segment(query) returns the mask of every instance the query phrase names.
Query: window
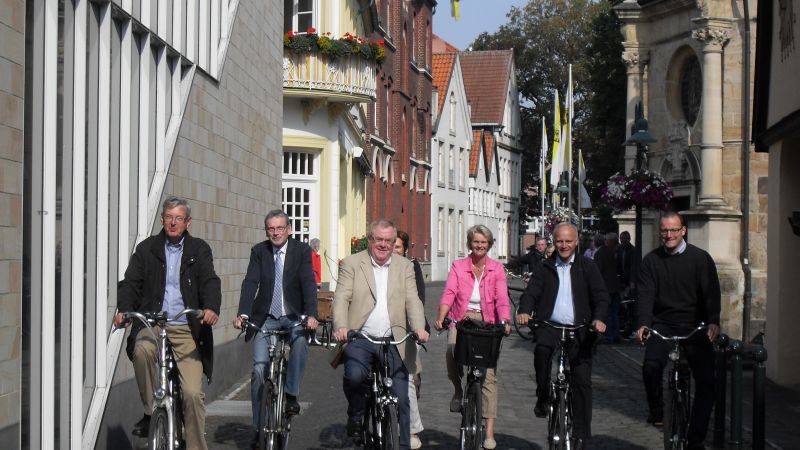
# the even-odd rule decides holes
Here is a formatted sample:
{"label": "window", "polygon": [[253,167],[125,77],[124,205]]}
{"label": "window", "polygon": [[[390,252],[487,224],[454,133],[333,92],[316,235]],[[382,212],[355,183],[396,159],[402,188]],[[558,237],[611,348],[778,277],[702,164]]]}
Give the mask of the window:
{"label": "window", "polygon": [[[461,239],[461,237],[465,235],[464,228],[464,211],[459,209],[458,216],[458,222],[457,239]],[[457,246],[458,250],[458,256],[464,256],[464,251],[463,247]]]}
{"label": "window", "polygon": [[448,185],[451,189],[455,188],[455,172],[456,168],[455,159],[455,147],[452,145],[450,145],[449,153],[448,166]]}
{"label": "window", "polygon": [[466,152],[463,148],[459,148],[459,162],[458,167],[459,175],[458,173],[459,183],[459,188],[463,190],[465,188],[466,166],[465,158]]}
{"label": "window", "polygon": [[437,223],[438,237],[437,248],[437,252],[439,256],[444,256],[444,245],[446,237],[445,234],[445,219],[444,215],[445,213],[443,207],[439,207],[438,210]]}
{"label": "window", "polygon": [[454,92],[451,92],[450,99],[450,126],[449,130],[451,134],[455,134],[456,122],[456,101]]}
{"label": "window", "polygon": [[444,187],[445,183],[445,171],[444,148],[444,143],[439,142],[438,151],[438,159],[437,166],[438,164],[437,175],[437,183],[439,187]]}
{"label": "window", "polygon": [[314,6],[315,0],[284,0],[284,32],[293,31],[300,33],[305,33],[309,27],[314,27],[315,22],[314,17]]}

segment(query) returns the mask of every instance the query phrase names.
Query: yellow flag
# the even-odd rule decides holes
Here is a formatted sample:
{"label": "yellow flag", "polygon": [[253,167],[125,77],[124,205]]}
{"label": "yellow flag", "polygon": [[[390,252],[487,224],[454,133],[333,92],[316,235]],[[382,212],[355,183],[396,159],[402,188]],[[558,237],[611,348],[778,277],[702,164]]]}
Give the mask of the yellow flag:
{"label": "yellow flag", "polygon": [[554,123],[553,144],[551,158],[550,184],[553,186],[557,186],[563,169],[563,158],[560,147],[561,131],[561,118],[558,92],[555,90]]}
{"label": "yellow flag", "polygon": [[451,14],[454,19],[458,21],[460,13],[459,10],[459,0],[451,0]]}

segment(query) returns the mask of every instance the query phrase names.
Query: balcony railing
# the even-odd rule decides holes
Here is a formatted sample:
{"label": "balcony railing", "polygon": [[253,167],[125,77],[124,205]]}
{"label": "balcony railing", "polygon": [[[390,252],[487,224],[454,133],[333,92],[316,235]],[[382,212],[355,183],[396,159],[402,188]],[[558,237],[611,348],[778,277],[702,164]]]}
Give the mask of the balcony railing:
{"label": "balcony railing", "polygon": [[283,69],[283,87],[285,96],[306,97],[324,97],[331,101],[356,102],[373,102],[376,98],[376,63],[356,55],[339,58],[332,60],[326,55],[318,53],[308,53],[302,54],[294,53],[284,50]]}

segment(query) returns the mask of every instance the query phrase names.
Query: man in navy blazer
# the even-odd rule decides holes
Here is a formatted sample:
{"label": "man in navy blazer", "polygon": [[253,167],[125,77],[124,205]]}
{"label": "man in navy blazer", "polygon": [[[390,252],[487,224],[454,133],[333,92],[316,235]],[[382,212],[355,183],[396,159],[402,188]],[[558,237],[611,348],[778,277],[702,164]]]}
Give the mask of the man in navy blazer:
{"label": "man in navy blazer", "polygon": [[[308,245],[290,237],[292,232],[287,214],[281,210],[271,210],[265,218],[265,228],[268,239],[254,246],[251,251],[250,261],[242,287],[238,314],[233,324],[240,330],[247,319],[265,330],[290,329],[291,351],[288,361],[286,385],[286,414],[299,414],[300,407],[297,398],[308,355],[308,344],[303,327],[295,325],[301,316],[308,316],[306,328],[317,329],[317,289],[311,261],[311,250]],[[264,379],[269,358],[267,337],[248,327],[245,338],[247,342],[254,336],[254,357],[251,381],[253,420],[254,428],[259,426],[259,407],[263,393]]]}

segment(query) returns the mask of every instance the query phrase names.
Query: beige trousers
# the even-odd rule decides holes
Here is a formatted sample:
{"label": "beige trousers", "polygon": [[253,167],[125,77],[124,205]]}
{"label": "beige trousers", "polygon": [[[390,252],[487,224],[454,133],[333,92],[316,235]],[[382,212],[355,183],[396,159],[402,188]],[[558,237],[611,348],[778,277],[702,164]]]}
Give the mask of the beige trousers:
{"label": "beige trousers", "polygon": [[[205,418],[204,395],[202,388],[203,372],[201,357],[188,325],[172,325],[167,327],[167,335],[172,345],[179,372],[183,399],[183,406],[186,446],[187,450],[206,450],[205,431]],[[133,365],[141,399],[146,414],[150,415],[153,410],[153,394],[157,384],[158,370],[157,361],[158,345],[151,333],[144,329],[137,334],[133,355]],[[160,331],[159,327],[153,327],[157,335]]]}
{"label": "beige trousers", "polygon": [[[482,400],[483,418],[497,418],[497,399],[496,376],[495,369],[485,369],[484,375],[482,392],[483,396]],[[455,389],[456,393],[463,391],[461,379],[463,375],[463,367],[457,364],[454,359],[454,351],[457,335],[457,331],[455,327],[451,327],[448,331],[448,344],[446,354],[446,362],[448,377]],[[465,318],[478,320],[482,320],[481,314],[477,312],[466,312]]]}

